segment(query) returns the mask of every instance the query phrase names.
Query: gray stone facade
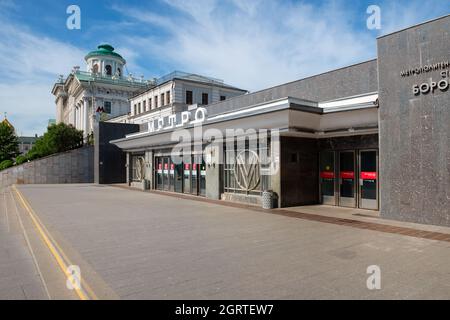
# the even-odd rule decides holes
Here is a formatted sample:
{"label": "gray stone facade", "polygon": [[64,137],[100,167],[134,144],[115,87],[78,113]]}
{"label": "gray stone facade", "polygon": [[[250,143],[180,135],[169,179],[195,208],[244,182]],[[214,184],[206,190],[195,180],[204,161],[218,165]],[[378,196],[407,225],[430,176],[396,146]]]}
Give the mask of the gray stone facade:
{"label": "gray stone facade", "polygon": [[227,100],[217,103],[208,106],[208,114],[211,115],[239,109],[258,104],[286,97],[292,97],[314,101],[326,101],[371,92],[376,92],[378,88],[377,77],[377,59],[372,60],[349,66],[309,77],[252,93],[231,98]]}
{"label": "gray stone facade", "polygon": [[0,171],[0,187],[6,187],[15,184],[47,184],[70,183],[92,183],[94,180],[93,168],[94,148],[90,146],[85,147],[50,156]]}
{"label": "gray stone facade", "polygon": [[95,143],[94,162],[94,177],[95,183],[103,184],[120,183],[124,183],[127,181],[125,167],[127,162],[125,153],[116,146],[108,142],[114,139],[120,138],[126,135],[139,131],[139,125],[135,124],[110,123],[108,122],[99,122],[94,127],[94,139]]}
{"label": "gray stone facade", "polygon": [[288,137],[281,137],[280,181],[281,185],[281,189],[279,193],[279,207],[286,207],[300,205],[315,204],[319,203],[318,166],[319,156],[317,144],[317,140],[315,139]]}
{"label": "gray stone facade", "polygon": [[[449,75],[442,74],[450,68],[444,68],[422,72],[420,68],[450,60],[450,16],[446,16],[378,39],[378,50],[380,137],[381,216],[385,218],[440,225],[450,225],[450,108],[450,90],[441,90],[437,89],[432,92],[415,94],[412,86],[444,80],[449,81]],[[406,76],[401,75],[402,71],[417,68],[419,72]]]}

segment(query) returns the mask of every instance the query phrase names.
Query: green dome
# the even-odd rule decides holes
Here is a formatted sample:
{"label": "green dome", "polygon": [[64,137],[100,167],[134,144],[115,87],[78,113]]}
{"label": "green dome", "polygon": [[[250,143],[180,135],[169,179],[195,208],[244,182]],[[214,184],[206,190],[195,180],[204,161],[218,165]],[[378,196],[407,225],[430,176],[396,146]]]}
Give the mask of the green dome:
{"label": "green dome", "polygon": [[86,60],[91,57],[96,56],[112,56],[120,59],[124,61],[122,62],[125,63],[125,59],[119,54],[115,52],[114,51],[114,47],[108,44],[102,44],[97,47],[97,50],[92,51],[88,53],[85,57],[85,61]]}

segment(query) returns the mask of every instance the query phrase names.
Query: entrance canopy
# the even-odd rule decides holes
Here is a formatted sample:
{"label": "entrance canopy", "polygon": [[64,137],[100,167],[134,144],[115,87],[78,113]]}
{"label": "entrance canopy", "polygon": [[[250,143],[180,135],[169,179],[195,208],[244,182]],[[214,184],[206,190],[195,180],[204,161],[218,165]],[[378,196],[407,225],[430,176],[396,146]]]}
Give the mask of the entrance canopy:
{"label": "entrance canopy", "polygon": [[[208,116],[206,108],[201,124],[202,131],[213,130],[220,132],[225,136],[227,130],[268,129],[278,129],[281,135],[289,135],[313,138],[319,138],[378,133],[378,105],[376,92],[363,95],[325,102],[315,102],[291,97],[287,97],[239,109]],[[175,133],[179,129],[187,130],[194,136],[194,128],[198,128],[199,123],[191,124],[187,123],[183,126],[173,126],[174,128],[168,130],[163,128],[159,130],[150,132],[149,127],[155,124],[148,124],[143,126],[143,130],[139,132],[111,142],[126,151],[137,151],[155,147],[169,147],[179,142]],[[173,122],[185,115],[175,114]],[[190,113],[190,118],[194,120],[195,108]],[[168,119],[161,119],[160,124],[167,123]]]}

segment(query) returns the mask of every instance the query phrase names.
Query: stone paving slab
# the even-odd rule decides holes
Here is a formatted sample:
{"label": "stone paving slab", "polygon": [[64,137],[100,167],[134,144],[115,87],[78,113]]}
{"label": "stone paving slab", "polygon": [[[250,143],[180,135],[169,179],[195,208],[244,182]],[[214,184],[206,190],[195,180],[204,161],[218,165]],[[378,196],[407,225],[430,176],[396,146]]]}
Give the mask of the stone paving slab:
{"label": "stone paving slab", "polygon": [[40,277],[30,253],[16,214],[14,204],[8,189],[2,189],[0,193],[0,242],[1,246],[0,265],[0,299],[48,299],[42,284]]}
{"label": "stone paving slab", "polygon": [[[18,187],[54,237],[71,257],[76,256],[74,262],[90,268],[88,282],[103,283],[122,299],[375,299],[450,298],[450,247],[448,242],[439,241],[322,222],[234,207],[112,187],[91,185],[25,185]],[[381,267],[382,290],[367,290],[367,268],[370,264]]]}
{"label": "stone paving slab", "polygon": [[59,268],[31,222],[25,213],[23,208],[15,197],[11,188],[5,188],[0,190],[0,299],[27,300],[68,299],[76,299],[75,293],[68,291],[65,284],[66,278]]}

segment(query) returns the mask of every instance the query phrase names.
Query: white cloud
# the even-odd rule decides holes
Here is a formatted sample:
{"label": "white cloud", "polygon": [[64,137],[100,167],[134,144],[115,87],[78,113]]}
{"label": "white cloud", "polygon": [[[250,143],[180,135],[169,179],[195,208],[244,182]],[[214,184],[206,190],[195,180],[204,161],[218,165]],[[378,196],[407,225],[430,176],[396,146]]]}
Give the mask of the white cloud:
{"label": "white cloud", "polygon": [[0,64],[2,68],[2,76],[0,80],[0,113],[7,112],[9,120],[15,125],[17,132],[27,135],[42,134],[45,130],[49,119],[55,117],[55,109],[54,98],[51,93],[52,87],[58,75],[70,72],[72,66],[80,64],[86,51],[68,44],[34,34],[24,27],[20,27],[10,22],[4,16],[0,16],[0,39]]}
{"label": "white cloud", "polygon": [[4,83],[0,83],[0,90],[1,112],[8,112],[8,118],[15,127],[16,131],[19,135],[23,135],[30,136],[36,134],[40,135],[45,131],[49,118],[55,118],[55,107],[54,98],[50,92],[52,85],[48,82],[35,83],[33,84],[16,82],[12,82],[8,84]]}
{"label": "white cloud", "polygon": [[363,32],[355,32],[344,13],[333,4],[326,4],[319,8],[300,3],[294,4],[260,0],[252,1],[235,0],[224,2],[210,0],[202,1],[166,0],[167,5],[178,13],[154,19],[154,12],[134,9],[120,10],[125,14],[151,28],[157,26],[170,34],[167,38],[157,41],[152,37],[133,37],[125,40],[129,45],[158,57],[166,64],[189,71],[223,78],[229,83],[251,90],[259,89],[323,71],[371,58],[375,55],[375,38]]}
{"label": "white cloud", "polygon": [[16,80],[43,78],[60,74],[65,74],[72,66],[80,64],[86,51],[73,46],[46,37],[42,37],[33,34],[29,31],[9,24],[2,24],[0,31],[0,36],[3,40],[0,44],[0,61],[5,69],[7,76],[11,77]]}
{"label": "white cloud", "polygon": [[381,33],[385,34],[400,30],[411,26],[420,23],[442,16],[449,13],[449,1],[435,0],[424,0],[422,1],[405,1],[401,2],[393,1],[388,1],[381,6],[381,20],[382,28]]}
{"label": "white cloud", "polygon": [[[332,0],[319,3],[298,1],[294,2],[262,0],[200,0],[196,1],[182,0],[164,0],[170,10],[165,16],[158,14],[151,9],[123,7],[119,10],[132,21],[141,24],[138,35],[134,34],[121,37],[123,42],[150,60],[159,59],[160,65],[222,78],[227,82],[253,91],[366,60],[376,57],[376,37],[440,15],[439,12],[445,12],[445,1],[436,0],[420,1],[378,1],[382,11],[382,32],[373,31],[366,28],[367,8],[361,8],[361,13],[354,10],[347,1]],[[145,35],[145,30],[155,30],[168,36],[158,38],[153,31]]]}

